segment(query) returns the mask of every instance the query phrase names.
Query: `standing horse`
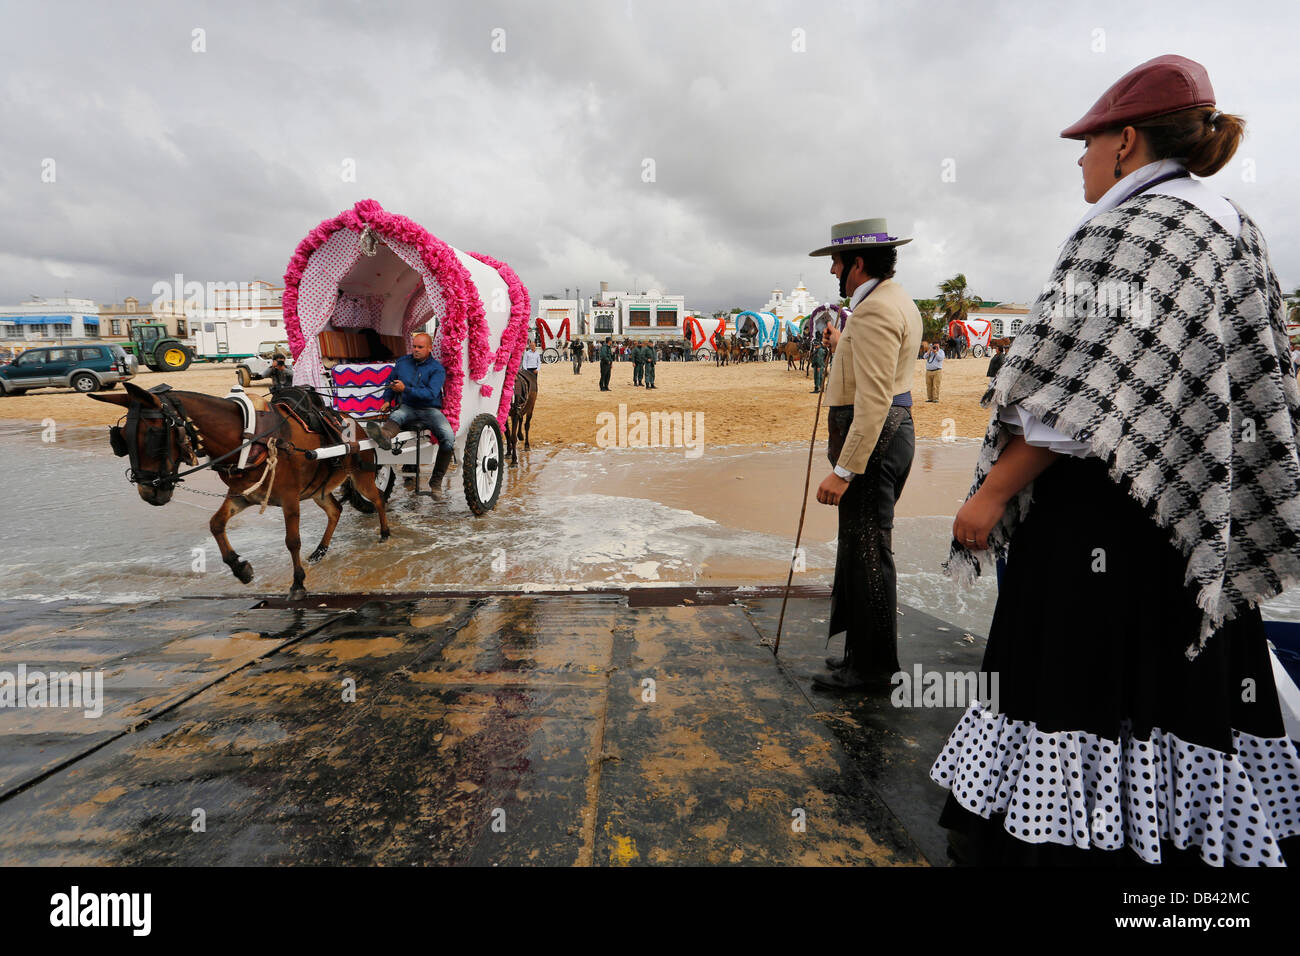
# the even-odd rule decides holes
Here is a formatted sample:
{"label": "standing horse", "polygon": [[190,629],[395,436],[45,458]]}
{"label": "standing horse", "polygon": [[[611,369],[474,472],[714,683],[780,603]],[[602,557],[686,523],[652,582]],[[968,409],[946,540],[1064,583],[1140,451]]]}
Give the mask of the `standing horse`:
{"label": "standing horse", "polygon": [[511,405],[507,435],[508,446],[512,468],[517,465],[517,442],[522,432],[525,450],[530,450],[529,437],[531,422],[536,403],[538,391],[538,375],[528,370],[521,369],[517,375]]}
{"label": "standing horse", "polygon": [[199,457],[207,456],[211,467],[228,487],[227,497],[208,523],[224,561],[243,584],[253,580],[253,568],[231,548],[225,532],[229,519],[251,505],[281,507],[285,523],[285,542],[295,567],[290,600],[305,599],[305,572],[300,559],[299,502],[310,498],[327,513],[327,525],[320,543],[308,560],[315,563],[326,554],[342,508],[330,492],[348,480],[375,508],[379,516],[381,541],[390,537],[385,502],[375,483],[375,451],[355,452],[336,459],[315,460],[302,453],[336,442],[305,427],[290,401],[310,394],[288,388],[272,400],[272,410],[257,413],[257,435],[244,470],[236,468],[238,452],[244,442],[244,413],[236,401],[187,391],[173,391],[163,384],[148,392],[128,381],[125,394],[91,394],[89,398],[127,408],[125,423],[110,428],[110,442],[116,455],[130,457],[128,476],[145,502],[159,507],[169,502],[179,481],[181,461],[197,466]]}

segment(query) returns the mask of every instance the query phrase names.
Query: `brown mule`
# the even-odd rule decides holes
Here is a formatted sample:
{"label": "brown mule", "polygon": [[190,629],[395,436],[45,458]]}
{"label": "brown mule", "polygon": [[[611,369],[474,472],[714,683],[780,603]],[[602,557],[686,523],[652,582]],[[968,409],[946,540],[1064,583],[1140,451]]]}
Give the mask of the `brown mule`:
{"label": "brown mule", "polygon": [[531,423],[538,395],[538,377],[521,369],[517,374],[508,421],[507,442],[512,467],[517,465],[517,445],[519,437],[523,436],[525,449],[530,450],[529,438]]}
{"label": "brown mule", "polygon": [[[307,430],[293,415],[284,415],[272,401],[276,416],[265,439],[268,455],[263,460],[242,470],[235,469],[243,439],[243,414],[235,401],[193,392],[168,390],[164,385],[150,392],[128,382],[125,394],[93,394],[88,397],[127,408],[126,425],[110,429],[112,447],[119,456],[130,455],[130,477],[143,501],[158,507],[170,502],[182,462],[196,465],[200,456],[221,460],[212,467],[229,488],[225,501],[208,522],[224,561],[245,585],[253,579],[253,569],[232,549],[225,532],[228,520],[249,506],[267,504],[283,509],[286,543],[295,569],[290,600],[305,599],[305,572],[300,557],[299,502],[310,497],[328,515],[325,533],[309,561],[319,561],[326,553],[341,512],[341,503],[330,493],[350,478],[358,492],[374,505],[379,517],[381,541],[390,535],[384,498],[375,484],[375,451],[365,451],[330,460],[309,460],[303,452],[322,447],[322,436]],[[273,456],[275,464],[270,476],[266,475]]]}
{"label": "brown mule", "polygon": [[801,356],[800,344],[794,340],[787,340],[776,348],[774,355],[775,358],[785,358],[787,362],[787,371],[791,370],[795,370],[797,363]]}

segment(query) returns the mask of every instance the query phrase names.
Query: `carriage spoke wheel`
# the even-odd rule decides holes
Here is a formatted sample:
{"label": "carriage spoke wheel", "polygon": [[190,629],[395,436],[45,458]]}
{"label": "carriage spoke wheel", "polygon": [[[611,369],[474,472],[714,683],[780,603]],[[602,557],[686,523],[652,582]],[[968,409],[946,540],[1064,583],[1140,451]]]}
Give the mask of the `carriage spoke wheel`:
{"label": "carriage spoke wheel", "polygon": [[465,443],[462,472],[467,503],[474,514],[483,515],[493,508],[500,494],[503,478],[503,451],[504,445],[499,424],[493,415],[485,413],[476,416],[470,426]]}
{"label": "carriage spoke wheel", "polygon": [[542,360],[545,364],[556,364],[560,359],[560,354],[559,350],[553,347],[548,347],[543,351]]}

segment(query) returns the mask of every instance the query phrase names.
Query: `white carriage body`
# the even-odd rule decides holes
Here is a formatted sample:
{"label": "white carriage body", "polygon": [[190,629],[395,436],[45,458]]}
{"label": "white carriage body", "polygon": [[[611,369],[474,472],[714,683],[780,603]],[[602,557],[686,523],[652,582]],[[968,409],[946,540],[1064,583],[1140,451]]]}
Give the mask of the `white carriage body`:
{"label": "white carriage body", "polygon": [[738,337],[748,339],[751,345],[759,348],[774,347],[778,342],[779,319],[774,313],[748,311],[735,315],[735,331]]}
{"label": "white carriage body", "polygon": [[[359,416],[377,411],[382,402],[383,385],[397,357],[409,353],[412,335],[423,330],[433,337],[433,354],[447,369],[443,411],[456,434],[458,451],[463,452],[468,428],[477,415],[487,413],[504,424],[527,330],[528,296],[516,285],[516,301],[498,268],[439,241],[408,220],[384,213],[377,203],[367,201],[316,229],[303,243],[315,246],[307,253],[301,245],[285,281],[295,294],[285,296],[285,327],[294,351],[294,383],[333,393],[336,408]],[[454,293],[448,283],[456,281],[449,256],[468,274],[469,286]],[[392,358],[376,358],[375,351],[382,347],[391,352]],[[472,316],[476,306],[482,307],[481,324]],[[480,373],[475,377],[475,349]]]}
{"label": "white carriage body", "polygon": [[539,316],[534,320],[536,341],[540,349],[552,348],[563,349],[567,348],[570,342],[579,332],[577,328],[577,306],[554,309],[551,302],[544,302],[545,314]]}
{"label": "white carriage body", "polygon": [[976,318],[968,316],[964,322],[960,320],[953,320],[949,325],[948,332],[950,336],[964,335],[967,340],[968,346],[972,348],[980,346],[987,350],[990,346],[992,335],[992,323],[986,319]]}

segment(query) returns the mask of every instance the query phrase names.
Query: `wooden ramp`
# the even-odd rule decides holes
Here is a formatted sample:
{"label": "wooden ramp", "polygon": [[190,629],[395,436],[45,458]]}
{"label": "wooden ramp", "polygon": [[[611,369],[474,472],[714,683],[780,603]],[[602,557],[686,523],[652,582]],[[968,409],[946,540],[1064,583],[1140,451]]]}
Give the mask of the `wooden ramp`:
{"label": "wooden ramp", "polygon": [[[104,671],[103,715],[92,718],[72,709],[0,709],[0,864],[727,865],[945,865],[944,833],[936,823],[945,793],[928,780],[928,769],[958,717],[959,709],[895,708],[886,695],[825,696],[810,689],[825,650],[826,592],[806,589],[790,602],[779,661],[769,649],[781,600],[769,590],[668,588],[649,591],[555,594],[486,593],[324,601],[325,607],[276,607],[269,601],[196,598],[156,602],[139,608],[6,602],[0,630],[0,671],[92,668]],[[905,668],[977,670],[984,642],[922,612],[903,608],[899,654]]]}

